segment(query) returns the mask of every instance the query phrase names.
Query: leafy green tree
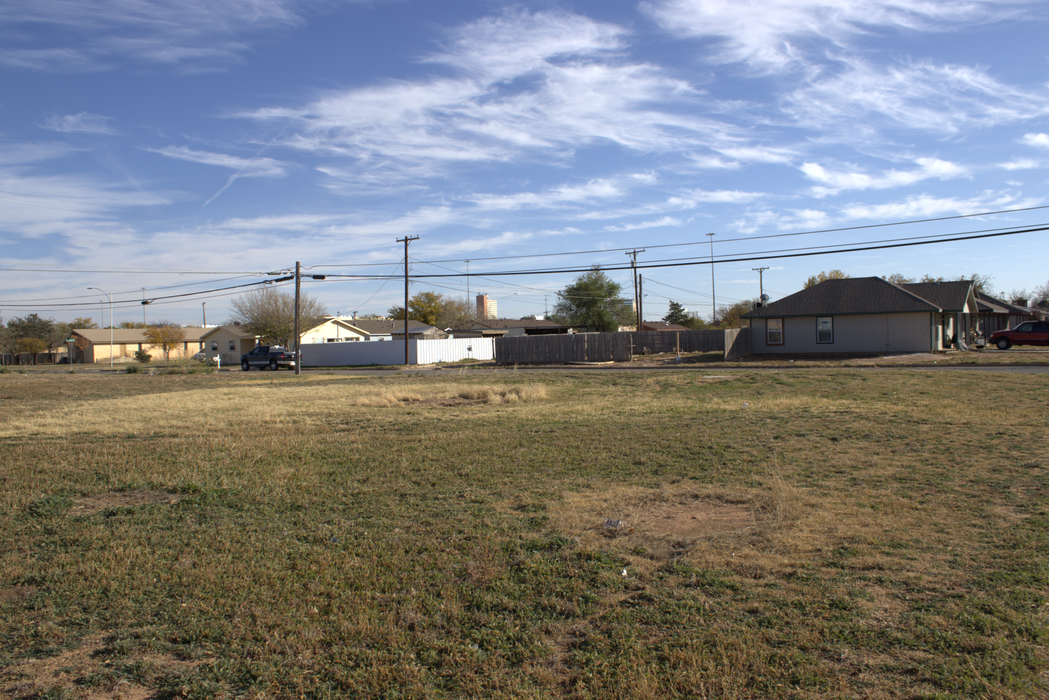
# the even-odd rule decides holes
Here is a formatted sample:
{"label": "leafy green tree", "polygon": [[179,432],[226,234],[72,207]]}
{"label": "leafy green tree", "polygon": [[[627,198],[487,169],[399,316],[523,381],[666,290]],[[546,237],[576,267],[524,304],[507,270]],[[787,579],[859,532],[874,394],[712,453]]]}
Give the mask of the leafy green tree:
{"label": "leafy green tree", "polygon": [[617,331],[620,325],[632,323],[634,314],[629,301],[622,299],[622,286],[611,280],[598,266],[594,266],[591,270],[581,275],[572,283],[558,293],[559,300],[554,307],[551,319],[563,325],[582,327],[598,331],[609,332]]}
{"label": "leafy green tree", "polygon": [[686,310],[684,306],[672,300],[669,303],[669,309],[667,315],[662,318],[663,321],[683,326],[692,329],[704,328],[706,324],[700,319]]}
{"label": "leafy green tree", "polygon": [[677,302],[670,299],[669,304],[668,313],[661,319],[665,322],[681,325],[689,319],[688,313],[684,306]]}
{"label": "leafy green tree", "polygon": [[16,340],[21,338],[32,337],[44,340],[50,336],[54,329],[55,323],[53,319],[42,319],[37,313],[32,313],[20,318],[13,318],[8,322],[7,327],[12,336]]}
{"label": "leafy green tree", "polygon": [[37,364],[36,359],[38,353],[45,352],[48,348],[46,341],[37,337],[26,336],[17,339],[15,344],[17,352],[22,353],[28,353],[32,355],[32,364]]}
{"label": "leafy green tree", "polygon": [[[239,324],[249,332],[262,338],[264,342],[289,347],[294,338],[295,316],[295,295],[273,287],[266,287],[254,290],[232,301],[230,324]],[[300,296],[299,312],[300,318],[300,331],[306,330],[320,324],[327,314],[325,306],[317,299],[303,292]]]}
{"label": "leafy green tree", "polygon": [[145,338],[152,346],[161,348],[165,355],[165,361],[169,361],[170,351],[178,347],[184,340],[184,333],[182,327],[170,322],[162,322],[146,329],[144,334]]}
{"label": "leafy green tree", "polygon": [[823,271],[814,276],[810,276],[803,287],[807,289],[828,280],[839,279],[847,279],[851,277],[842,271],[837,269],[833,269],[829,271]]}
{"label": "leafy green tree", "polygon": [[[438,326],[442,315],[443,307],[446,302],[442,295],[432,292],[420,292],[409,299],[409,320],[414,320],[432,326]],[[394,320],[404,320],[404,308],[399,306],[393,306],[388,313],[388,317]]]}

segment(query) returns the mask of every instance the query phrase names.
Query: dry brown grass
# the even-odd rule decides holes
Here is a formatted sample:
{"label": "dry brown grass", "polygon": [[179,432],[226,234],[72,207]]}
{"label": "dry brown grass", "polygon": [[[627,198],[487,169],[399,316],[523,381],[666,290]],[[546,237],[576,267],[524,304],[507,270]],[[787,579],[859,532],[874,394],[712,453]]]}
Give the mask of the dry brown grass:
{"label": "dry brown grass", "polygon": [[0,694],[27,700],[48,697],[108,697],[122,680],[154,697],[516,697],[975,697],[1039,697],[1045,688],[1049,538],[1049,463],[1045,458],[1044,377],[848,370],[719,374],[715,379],[689,372],[511,375],[369,378],[278,375],[0,377],[0,397],[8,410],[0,431],[0,588]]}

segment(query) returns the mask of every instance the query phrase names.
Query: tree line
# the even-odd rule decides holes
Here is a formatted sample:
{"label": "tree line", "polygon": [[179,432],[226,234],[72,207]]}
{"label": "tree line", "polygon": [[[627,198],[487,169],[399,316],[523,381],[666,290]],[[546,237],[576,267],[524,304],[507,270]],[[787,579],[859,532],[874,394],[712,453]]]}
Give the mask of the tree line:
{"label": "tree line", "polygon": [[[52,318],[43,318],[34,312],[25,316],[12,318],[5,325],[0,317],[0,354],[27,354],[31,356],[31,362],[35,365],[37,355],[47,353],[52,361],[54,353],[60,348],[67,346],[73,331],[100,328],[90,317],[79,317],[69,322],[57,322]],[[151,324],[124,322],[114,327],[121,329],[144,329],[145,340],[151,345],[160,348],[168,360],[170,351],[178,346],[183,340],[183,332],[180,326],[168,321],[161,321]],[[90,345],[86,339],[78,337],[73,346],[83,352]],[[142,360],[151,357],[147,355]]]}

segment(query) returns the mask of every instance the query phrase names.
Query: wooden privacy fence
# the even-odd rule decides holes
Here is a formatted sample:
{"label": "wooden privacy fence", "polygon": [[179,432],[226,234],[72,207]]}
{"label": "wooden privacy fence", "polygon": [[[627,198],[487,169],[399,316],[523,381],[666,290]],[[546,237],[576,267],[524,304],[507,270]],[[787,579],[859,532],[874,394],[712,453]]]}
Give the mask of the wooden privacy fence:
{"label": "wooden privacy fence", "polygon": [[646,350],[652,354],[675,352],[723,352],[725,348],[725,331],[717,330],[692,330],[690,331],[652,331],[627,333],[631,338],[634,354],[646,354]]}
{"label": "wooden privacy fence", "polygon": [[698,330],[677,332],[665,331],[647,332],[591,333],[539,336],[508,336],[497,339],[495,346],[495,361],[500,364],[551,364],[581,362],[628,362],[633,354],[644,354],[646,347],[651,354],[671,352],[724,352],[726,347],[725,331],[715,330]]}
{"label": "wooden privacy fence", "polygon": [[497,364],[556,364],[580,362],[623,362],[631,360],[629,334],[623,333],[581,333],[579,334],[531,336],[510,336],[497,339],[495,344],[496,360]]}

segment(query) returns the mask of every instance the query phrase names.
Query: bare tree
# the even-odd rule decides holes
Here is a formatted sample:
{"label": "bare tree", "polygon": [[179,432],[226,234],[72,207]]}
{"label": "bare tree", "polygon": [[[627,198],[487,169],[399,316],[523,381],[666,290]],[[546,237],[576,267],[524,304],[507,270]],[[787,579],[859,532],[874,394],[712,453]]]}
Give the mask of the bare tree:
{"label": "bare tree", "polygon": [[[737,302],[731,305],[718,306],[716,327],[725,328],[731,328],[744,327],[749,323],[742,319],[742,315],[752,310],[759,302],[758,298]],[[832,277],[828,279],[839,279]]]}
{"label": "bare tree", "polygon": [[442,299],[437,325],[442,328],[464,329],[473,325],[478,319],[476,304],[472,303],[466,298]]}
{"label": "bare tree", "polygon": [[[295,304],[294,295],[272,287],[253,290],[231,302],[231,322],[238,323],[252,333],[271,343],[289,347],[294,337]],[[321,323],[327,314],[325,306],[317,299],[303,292],[300,296],[299,314],[300,318],[300,330],[305,331]]]}

